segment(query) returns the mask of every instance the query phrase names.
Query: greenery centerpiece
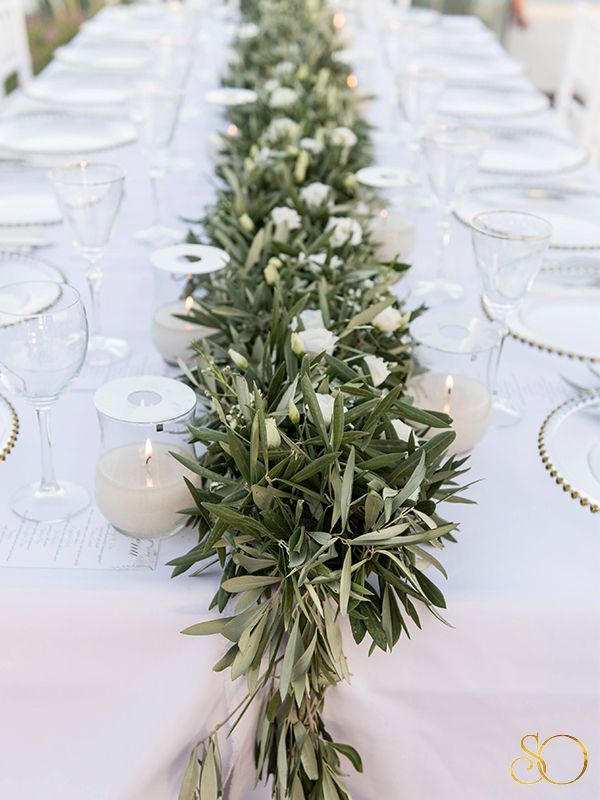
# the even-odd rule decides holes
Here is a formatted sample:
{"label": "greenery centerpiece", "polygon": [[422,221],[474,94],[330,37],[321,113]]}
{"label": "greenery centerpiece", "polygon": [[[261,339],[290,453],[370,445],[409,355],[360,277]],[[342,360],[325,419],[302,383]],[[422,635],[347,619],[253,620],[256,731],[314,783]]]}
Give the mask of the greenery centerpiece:
{"label": "greenery centerpiece", "polygon": [[221,634],[230,644],[215,669],[245,680],[248,689],[240,705],[194,748],[181,791],[181,800],[217,800],[224,792],[218,741],[221,729],[232,731],[251,705],[258,709],[255,750],[257,780],[270,780],[276,800],[344,800],[351,797],[343,779],[345,760],[362,770],[360,756],[350,744],[333,740],[322,717],[327,688],[350,677],[341,635],[346,621],[354,641],[390,651],[418,620],[423,607],[438,617],[444,596],[423,570],[430,565],[445,573],[434,554],[456,527],[440,515],[439,503],[460,500],[457,481],[463,462],[446,454],[454,435],[448,415],[416,408],[405,391],[410,345],[406,328],[412,316],[401,309],[390,289],[407,267],[398,263],[378,263],[368,227],[369,209],[357,192],[356,170],[370,162],[368,127],[358,113],[359,100],[345,66],[333,57],[339,46],[325,0],[249,0],[242,5],[247,22],[257,25],[258,37],[240,36],[224,84],[257,90],[259,100],[254,106],[231,110],[229,132],[220,141],[218,201],[203,224],[210,241],[231,254],[230,267],[205,281],[190,319],[205,326],[206,338],[196,344],[196,366],[185,370],[185,379],[205,397],[204,413],[191,433],[204,450],[198,464],[185,462],[199,477],[198,485],[189,484],[193,505],[186,511],[198,528],[198,545],[172,562],[175,575],[219,563],[223,577],[212,605],[221,615],[185,630],[192,635]]}

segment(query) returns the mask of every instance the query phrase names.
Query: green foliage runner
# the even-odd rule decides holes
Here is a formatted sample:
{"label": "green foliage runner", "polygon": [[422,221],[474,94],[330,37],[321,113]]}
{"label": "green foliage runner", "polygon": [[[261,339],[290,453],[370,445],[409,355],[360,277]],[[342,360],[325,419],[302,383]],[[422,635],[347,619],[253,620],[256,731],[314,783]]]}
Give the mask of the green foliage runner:
{"label": "green foliage runner", "polygon": [[246,680],[248,692],[238,707],[194,748],[180,794],[181,800],[217,800],[223,792],[217,730],[232,730],[251,705],[258,716],[255,749],[257,780],[270,780],[275,800],[346,800],[351,797],[342,775],[349,766],[362,770],[360,755],[350,744],[333,741],[322,717],[327,688],[350,677],[341,634],[346,626],[356,642],[390,651],[418,620],[423,607],[438,617],[444,596],[423,570],[430,565],[445,573],[432,553],[457,527],[439,516],[440,501],[459,501],[457,480],[463,462],[445,454],[454,437],[447,415],[416,408],[404,390],[410,361],[409,314],[402,311],[389,289],[407,266],[378,262],[367,225],[377,199],[361,195],[354,174],[370,160],[368,127],[358,113],[359,97],[348,85],[348,68],[334,58],[340,47],[324,0],[253,0],[243,3],[245,22],[224,84],[257,90],[257,103],[230,111],[229,135],[221,137],[218,202],[203,224],[209,240],[232,255],[229,269],[203,281],[191,319],[206,327],[205,338],[196,344],[197,362],[184,378],[205,397],[205,412],[191,434],[205,448],[198,464],[186,462],[198,479],[188,483],[194,506],[186,510],[199,530],[198,545],[172,562],[175,575],[219,562],[223,579],[212,604],[223,615],[185,630],[192,635],[221,634],[230,644],[215,669]]}

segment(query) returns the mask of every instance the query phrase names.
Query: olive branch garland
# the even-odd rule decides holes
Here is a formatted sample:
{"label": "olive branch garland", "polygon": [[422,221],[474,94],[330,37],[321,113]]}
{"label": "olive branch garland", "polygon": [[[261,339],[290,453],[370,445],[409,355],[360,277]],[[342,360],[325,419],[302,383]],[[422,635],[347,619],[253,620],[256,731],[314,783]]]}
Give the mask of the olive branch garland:
{"label": "olive branch garland", "polygon": [[[184,511],[198,529],[198,544],[173,562],[175,576],[190,570],[196,575],[218,562],[223,578],[211,605],[221,615],[186,629],[187,635],[222,635],[229,645],[214,669],[246,680],[247,692],[237,706],[192,750],[179,800],[218,800],[226,789],[218,743],[222,729],[230,735],[251,706],[258,709],[254,754],[258,781],[270,779],[274,800],[350,800],[343,773],[348,764],[362,771],[360,755],[350,744],[334,741],[322,718],[327,688],[351,677],[343,648],[344,619],[355,641],[389,651],[417,625],[422,607],[439,618],[446,601],[424,570],[430,566],[446,575],[435,554],[457,527],[440,516],[440,503],[465,502],[458,482],[465,461],[446,455],[454,436],[448,415],[416,408],[404,389],[409,368],[408,313],[401,311],[390,289],[406,267],[396,262],[380,263],[365,223],[377,198],[359,196],[354,173],[370,161],[368,127],[358,114],[358,96],[347,84],[348,70],[332,57],[339,47],[324,0],[247,0],[242,4],[246,19],[258,25],[260,37],[238,40],[225,84],[256,89],[260,100],[250,108],[230,111],[236,135],[223,136],[217,203],[203,223],[208,239],[232,255],[229,268],[196,284],[196,306],[188,319],[207,327],[205,338],[195,344],[197,362],[183,377],[204,399],[204,412],[190,433],[204,451],[198,463],[179,457],[196,478],[187,481],[193,505]],[[311,345],[308,311],[319,320]],[[318,203],[303,189],[321,183]],[[273,211],[283,208],[284,225]],[[282,109],[275,96],[290,103]]]}

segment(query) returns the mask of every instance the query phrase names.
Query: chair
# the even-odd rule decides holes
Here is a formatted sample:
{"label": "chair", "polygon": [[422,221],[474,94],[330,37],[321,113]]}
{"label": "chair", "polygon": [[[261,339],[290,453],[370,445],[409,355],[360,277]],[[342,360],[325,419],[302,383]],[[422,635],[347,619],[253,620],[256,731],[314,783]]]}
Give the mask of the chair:
{"label": "chair", "polygon": [[597,158],[600,150],[600,83],[598,79],[600,72],[600,16],[592,11],[587,4],[580,4],[576,8],[561,77],[555,100],[555,107],[560,116],[570,129],[574,131],[583,146],[587,148],[593,158]]}
{"label": "chair", "polygon": [[28,42],[23,4],[23,0],[0,0],[0,99],[6,94],[8,81],[15,76],[19,85],[23,84],[31,77],[31,60]]}

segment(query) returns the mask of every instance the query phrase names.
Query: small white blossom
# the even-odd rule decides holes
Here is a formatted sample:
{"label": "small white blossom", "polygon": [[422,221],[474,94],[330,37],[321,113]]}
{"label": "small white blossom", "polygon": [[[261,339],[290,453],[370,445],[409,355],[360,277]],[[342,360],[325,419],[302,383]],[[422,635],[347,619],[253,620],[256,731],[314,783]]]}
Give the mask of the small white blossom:
{"label": "small white blossom", "polygon": [[296,68],[295,64],[288,60],[280,62],[275,69],[276,74],[282,77],[287,77],[291,76],[294,72]]}
{"label": "small white blossom", "polygon": [[404,441],[408,441],[410,435],[414,430],[408,425],[401,420],[396,419],[391,421],[391,423],[395,431],[399,438]]}
{"label": "small white blossom", "polygon": [[331,189],[329,186],[321,182],[314,182],[302,187],[299,193],[301,199],[310,207],[317,208],[323,205],[327,202]]}
{"label": "small white blossom", "polygon": [[301,227],[302,221],[301,217],[296,210],[285,206],[280,206],[274,208],[271,212],[271,217],[278,228],[285,225],[288,232],[295,230]]}
{"label": "small white blossom", "polygon": [[405,318],[403,314],[396,308],[389,306],[377,314],[372,321],[372,325],[379,330],[386,333],[391,333],[399,329],[404,324]]}
{"label": "small white blossom", "polygon": [[267,447],[270,449],[278,448],[281,444],[281,437],[277,427],[276,419],[269,417],[265,419],[265,423],[267,439]]}
{"label": "small white blossom", "polygon": [[326,230],[334,230],[330,240],[331,246],[335,248],[343,246],[349,241],[351,245],[357,245],[361,243],[362,239],[362,229],[359,223],[354,219],[347,217],[333,217],[329,219]]}
{"label": "small white blossom", "polygon": [[306,309],[301,312],[299,316],[305,330],[317,328],[325,328],[322,312],[318,309],[314,310],[310,309]]}
{"label": "small white blossom", "polygon": [[331,423],[333,415],[335,401],[334,397],[328,394],[316,393],[316,397],[324,420],[327,425]]}
{"label": "small white blossom", "polygon": [[312,358],[323,352],[332,355],[338,340],[338,337],[326,328],[314,327],[301,331],[296,334],[302,345],[306,353]]}
{"label": "small white blossom", "polygon": [[318,140],[314,138],[309,137],[305,137],[300,140],[299,145],[301,148],[315,155],[319,154],[323,151],[324,147],[323,143]]}
{"label": "small white blossom", "polygon": [[288,108],[296,104],[298,100],[298,94],[292,89],[284,87],[278,87],[271,93],[269,102],[272,109],[281,109]]}
{"label": "small white blossom", "polygon": [[376,387],[383,383],[389,375],[390,371],[387,363],[383,358],[372,355],[366,355],[364,360],[369,370],[374,386]]}
{"label": "small white blossom", "polygon": [[274,160],[277,155],[277,151],[266,147],[262,147],[257,153],[254,159],[255,165],[262,166],[267,164]]}
{"label": "small white blossom", "polygon": [[355,146],[358,140],[353,131],[346,127],[337,127],[330,131],[329,136],[331,143],[337,146],[348,148],[351,148]]}
{"label": "small white blossom", "polygon": [[294,141],[298,138],[300,131],[300,126],[294,121],[286,117],[281,117],[273,120],[267,129],[266,134],[266,139],[271,143],[282,142],[286,142],[290,143]]}
{"label": "small white blossom", "polygon": [[265,90],[270,94],[277,89],[282,85],[275,79],[273,78],[266,81],[264,85]]}

